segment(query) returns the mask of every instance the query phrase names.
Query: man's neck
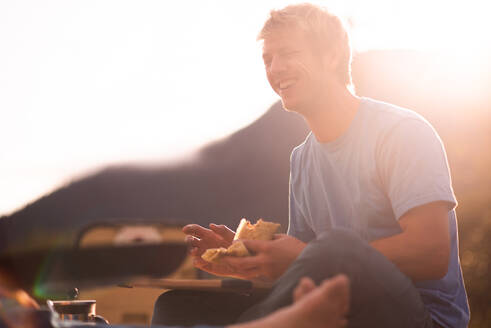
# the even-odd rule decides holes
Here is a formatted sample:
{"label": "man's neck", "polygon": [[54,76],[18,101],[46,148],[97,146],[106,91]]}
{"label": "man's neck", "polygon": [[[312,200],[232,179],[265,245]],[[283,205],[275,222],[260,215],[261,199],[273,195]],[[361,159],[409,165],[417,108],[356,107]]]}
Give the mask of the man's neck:
{"label": "man's neck", "polygon": [[305,114],[303,116],[318,141],[322,143],[332,142],[346,132],[354,118],[358,109],[360,101],[359,97],[352,94],[347,88],[344,87],[334,92],[326,93],[326,96],[314,105],[314,107]]}

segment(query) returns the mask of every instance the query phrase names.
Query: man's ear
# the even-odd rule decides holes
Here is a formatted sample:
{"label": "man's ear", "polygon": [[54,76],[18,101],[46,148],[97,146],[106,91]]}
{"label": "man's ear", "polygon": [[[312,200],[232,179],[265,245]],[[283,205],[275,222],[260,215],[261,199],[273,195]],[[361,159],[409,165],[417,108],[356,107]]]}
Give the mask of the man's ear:
{"label": "man's ear", "polygon": [[334,47],[324,54],[323,53],[322,60],[323,64],[326,70],[333,72],[336,71],[339,63],[339,57],[340,59],[338,48]]}

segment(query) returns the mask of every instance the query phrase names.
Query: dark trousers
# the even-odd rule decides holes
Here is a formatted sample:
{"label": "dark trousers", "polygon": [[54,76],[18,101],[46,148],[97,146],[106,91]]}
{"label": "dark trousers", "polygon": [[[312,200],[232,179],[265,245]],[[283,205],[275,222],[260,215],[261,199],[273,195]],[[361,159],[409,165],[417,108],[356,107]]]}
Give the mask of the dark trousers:
{"label": "dark trousers", "polygon": [[341,230],[331,230],[309,244],[283,275],[277,280],[269,294],[265,296],[253,295],[249,296],[232,294],[185,291],[172,291],[163,294],[156,300],[152,324],[189,326],[202,324],[215,325],[225,325],[240,322],[246,322],[266,316],[281,308],[292,304],[292,293],[301,277],[308,276],[318,284],[324,280],[340,273],[347,275],[350,281],[351,291],[350,310],[348,316],[348,327],[353,328],[385,327],[412,328],[433,328],[432,320],[411,280],[399,271],[387,258],[349,231]]}

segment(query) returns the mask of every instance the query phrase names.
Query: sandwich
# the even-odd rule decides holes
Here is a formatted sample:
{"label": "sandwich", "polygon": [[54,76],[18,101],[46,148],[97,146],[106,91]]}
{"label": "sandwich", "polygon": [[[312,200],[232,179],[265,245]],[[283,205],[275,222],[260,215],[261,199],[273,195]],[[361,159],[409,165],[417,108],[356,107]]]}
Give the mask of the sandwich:
{"label": "sandwich", "polygon": [[260,219],[254,224],[244,218],[240,222],[235,235],[232,245],[227,248],[215,248],[207,249],[201,256],[206,262],[219,263],[224,256],[231,256],[240,257],[251,256],[251,254],[242,242],[241,240],[247,239],[250,240],[272,240],[276,232],[277,232],[281,224],[265,221]]}

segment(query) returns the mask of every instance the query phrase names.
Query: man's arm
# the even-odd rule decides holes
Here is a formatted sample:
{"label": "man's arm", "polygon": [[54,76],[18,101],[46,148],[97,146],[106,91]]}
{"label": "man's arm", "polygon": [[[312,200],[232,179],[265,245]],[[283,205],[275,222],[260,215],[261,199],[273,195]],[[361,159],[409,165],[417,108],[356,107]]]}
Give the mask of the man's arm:
{"label": "man's arm", "polygon": [[[399,221],[403,233],[374,241],[370,244],[385,256],[399,268],[399,270],[415,281],[440,279],[447,273],[450,255],[450,240],[448,224],[448,203],[443,201],[437,201],[413,208],[404,214]],[[273,242],[261,241],[244,241],[245,245],[258,255],[246,258],[234,259],[236,258],[227,259],[228,264],[240,271],[243,278],[250,279],[257,277],[264,277],[274,280],[291,264],[307,244],[289,236],[283,236]]]}
{"label": "man's arm", "polygon": [[448,222],[448,203],[440,201],[416,207],[408,211],[400,218],[399,223],[402,229],[402,233],[390,237],[377,240],[372,242],[371,245],[385,256],[399,268],[399,270],[411,278],[415,281],[440,279],[447,273],[450,254],[450,240]]}

